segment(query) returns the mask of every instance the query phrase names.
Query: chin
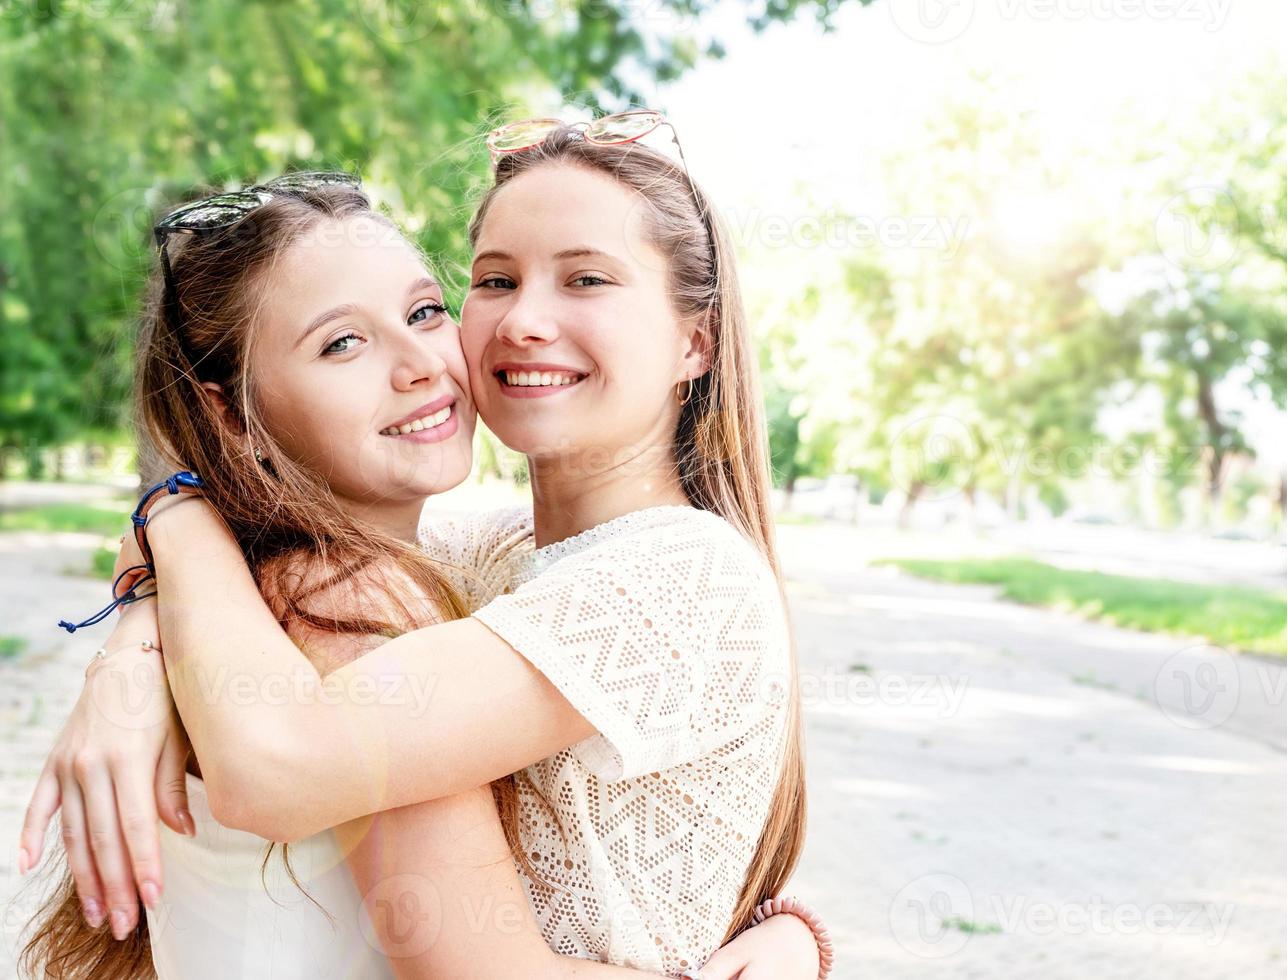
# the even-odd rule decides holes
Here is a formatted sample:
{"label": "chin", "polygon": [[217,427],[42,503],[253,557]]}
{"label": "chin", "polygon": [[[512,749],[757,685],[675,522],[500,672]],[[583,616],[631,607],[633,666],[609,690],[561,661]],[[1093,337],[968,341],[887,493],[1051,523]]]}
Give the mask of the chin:
{"label": "chin", "polygon": [[526,425],[516,420],[513,424],[501,424],[488,427],[506,447],[515,452],[526,456],[536,458],[565,455],[572,450],[575,444],[566,429],[554,430],[541,426]]}
{"label": "chin", "polygon": [[442,461],[440,465],[424,473],[422,478],[416,487],[427,496],[446,492],[458,486],[466,480],[472,470],[472,449],[466,442],[461,452],[447,455]]}
{"label": "chin", "polygon": [[438,452],[429,457],[416,460],[388,456],[366,461],[352,482],[365,487],[376,497],[390,500],[433,495],[455,488],[466,479],[472,467],[472,449],[467,441],[448,451]]}

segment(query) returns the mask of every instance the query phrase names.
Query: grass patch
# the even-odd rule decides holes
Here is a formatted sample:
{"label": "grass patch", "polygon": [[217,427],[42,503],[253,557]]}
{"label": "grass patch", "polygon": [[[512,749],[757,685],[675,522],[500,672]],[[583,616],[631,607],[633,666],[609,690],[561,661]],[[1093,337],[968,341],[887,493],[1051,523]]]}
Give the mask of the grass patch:
{"label": "grass patch", "polygon": [[1203,637],[1213,644],[1243,650],[1287,656],[1287,594],[1234,586],[1215,586],[1155,579],[1146,579],[1059,568],[1026,558],[949,560],[887,559],[877,563],[893,565],[917,576],[952,583],[992,585],[998,587],[1005,598],[1025,604],[1062,609],[1127,628]]}
{"label": "grass patch", "polygon": [[959,917],[953,917],[943,921],[944,928],[954,929],[968,935],[981,934],[998,934],[1003,930],[999,924],[976,922]]}
{"label": "grass patch", "polygon": [[113,574],[118,552],[112,548],[103,547],[96,550],[91,557],[91,565],[90,574],[94,577],[109,580],[114,578]]}
{"label": "grass patch", "polygon": [[78,503],[55,503],[0,512],[0,531],[76,532],[101,534],[106,536],[119,535],[127,529],[132,508],[131,504],[123,502],[118,506],[95,506]]}
{"label": "grass patch", "polygon": [[10,635],[0,635],[0,660],[16,658],[24,651],[27,645],[27,641],[25,637]]}

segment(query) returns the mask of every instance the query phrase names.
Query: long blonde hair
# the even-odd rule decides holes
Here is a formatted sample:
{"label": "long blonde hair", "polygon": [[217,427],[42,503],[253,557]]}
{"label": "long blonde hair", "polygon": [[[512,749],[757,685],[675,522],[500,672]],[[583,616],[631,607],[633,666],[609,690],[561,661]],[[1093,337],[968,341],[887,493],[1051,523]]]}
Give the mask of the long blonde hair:
{"label": "long blonde hair", "polygon": [[[604,145],[588,142],[575,130],[563,128],[529,149],[499,157],[493,182],[470,224],[470,241],[475,247],[494,195],[508,182],[543,164],[566,164],[609,175],[647,202],[647,233],[653,246],[667,258],[671,298],[679,317],[702,317],[713,339],[711,369],[693,382],[690,396],[682,407],[675,434],[675,462],[682,487],[693,505],[724,517],[759,548],[782,585],[771,514],[767,432],[752,341],[742,301],[732,245],[724,225],[703,194],[683,170],[663,154],[639,144]],[[802,730],[794,650],[783,766],[754,857],[749,866],[726,940],[749,924],[756,904],[779,893],[796,865],[803,843],[806,813]]]}

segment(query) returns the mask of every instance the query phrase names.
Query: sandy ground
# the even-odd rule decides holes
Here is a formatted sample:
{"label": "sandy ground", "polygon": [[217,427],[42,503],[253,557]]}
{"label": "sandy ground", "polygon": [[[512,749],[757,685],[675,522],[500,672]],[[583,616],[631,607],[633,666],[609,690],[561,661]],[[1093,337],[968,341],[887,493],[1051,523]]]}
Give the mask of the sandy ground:
{"label": "sandy ground", "polygon": [[[782,528],[806,707],[811,814],[807,852],[792,889],[822,909],[836,934],[839,978],[998,978],[1206,980],[1287,977],[1287,849],[1281,818],[1287,810],[1287,669],[1273,660],[1225,654],[1181,639],[1126,632],[996,601],[986,589],[928,584],[864,563],[872,543],[852,526],[816,525]],[[43,756],[79,690],[81,672],[100,634],[70,637],[53,627],[57,619],[101,606],[103,583],[68,573],[85,566],[92,541],[84,536],[0,535],[0,589],[5,633],[29,638],[25,654],[0,664],[0,900],[4,904],[0,976],[11,976],[15,940],[32,907],[14,872],[18,827]]]}

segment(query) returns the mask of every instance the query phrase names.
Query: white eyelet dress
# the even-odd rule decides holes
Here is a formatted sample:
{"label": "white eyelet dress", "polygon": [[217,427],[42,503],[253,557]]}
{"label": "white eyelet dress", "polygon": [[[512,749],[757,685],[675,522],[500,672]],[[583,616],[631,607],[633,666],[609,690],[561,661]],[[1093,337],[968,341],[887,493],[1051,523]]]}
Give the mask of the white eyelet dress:
{"label": "white eyelet dress", "polygon": [[636,511],[539,550],[531,544],[531,512],[517,510],[424,522],[419,538],[429,554],[467,573],[456,582],[479,620],[539,669],[599,733],[524,770],[519,781],[522,843],[542,881],[523,879],[545,940],[556,952],[674,976],[699,966],[718,948],[728,927],[778,779],[785,742],[790,663],[788,627],[778,582],[759,551],[720,516],[690,507],[666,506]]}

